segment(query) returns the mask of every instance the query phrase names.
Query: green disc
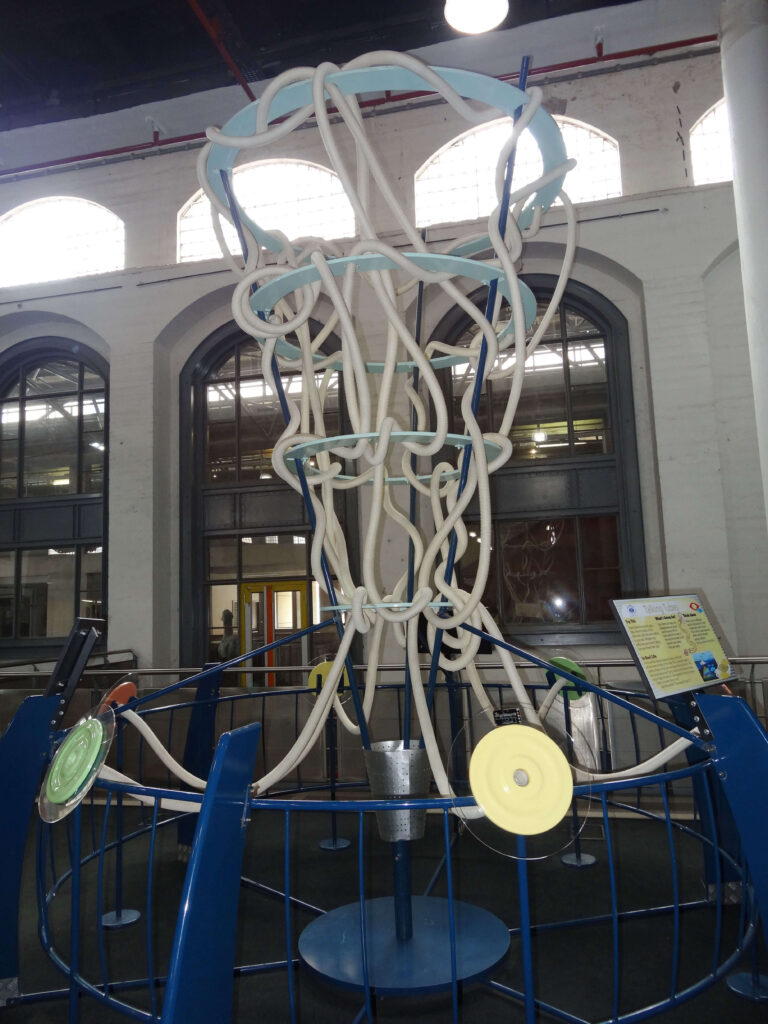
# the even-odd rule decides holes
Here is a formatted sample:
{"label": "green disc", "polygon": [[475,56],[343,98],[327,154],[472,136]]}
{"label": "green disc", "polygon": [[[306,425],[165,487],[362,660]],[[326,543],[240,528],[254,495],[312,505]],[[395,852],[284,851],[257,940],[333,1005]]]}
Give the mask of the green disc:
{"label": "green disc", "polygon": [[75,726],[62,744],[57,753],[46,783],[46,798],[53,804],[63,804],[73,797],[87,780],[101,752],[104,729],[98,718],[91,718]]}
{"label": "green disc", "polygon": [[[557,656],[549,659],[550,664],[559,668],[563,669],[573,675],[581,678],[586,681],[586,675],[583,669],[576,662],[569,658],[564,656]],[[578,699],[580,695],[576,686],[569,681],[567,685],[561,690],[561,695],[566,696],[570,700]]]}

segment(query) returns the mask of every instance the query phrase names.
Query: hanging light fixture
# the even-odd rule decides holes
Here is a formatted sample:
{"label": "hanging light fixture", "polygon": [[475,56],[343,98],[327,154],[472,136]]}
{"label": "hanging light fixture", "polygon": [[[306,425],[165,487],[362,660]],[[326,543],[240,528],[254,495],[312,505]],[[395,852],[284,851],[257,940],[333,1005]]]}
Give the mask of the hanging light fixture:
{"label": "hanging light fixture", "polygon": [[480,34],[496,28],[504,19],[507,15],[509,8],[508,0],[446,0],[444,12],[447,22],[457,31],[468,34]]}

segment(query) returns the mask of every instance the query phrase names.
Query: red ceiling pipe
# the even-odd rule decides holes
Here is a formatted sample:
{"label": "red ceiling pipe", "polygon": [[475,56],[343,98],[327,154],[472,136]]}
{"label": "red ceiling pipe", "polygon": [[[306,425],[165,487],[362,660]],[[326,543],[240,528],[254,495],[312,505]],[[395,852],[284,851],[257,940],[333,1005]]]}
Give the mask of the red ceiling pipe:
{"label": "red ceiling pipe", "polygon": [[[174,145],[205,140],[207,134],[203,132],[160,140],[155,131],[152,141],[58,159],[41,163],[27,165],[0,171],[0,179],[18,174],[56,168],[87,161],[155,150]],[[529,77],[565,70],[594,65],[637,56],[653,56],[660,52],[717,42],[719,36],[709,35],[668,43],[550,65],[532,69],[529,73]],[[382,97],[361,101],[360,106],[366,108],[382,106],[432,95],[429,91],[413,91],[415,92],[393,94],[388,92]],[[519,76],[518,71],[498,76],[501,81],[516,81]],[[252,92],[247,88],[248,95],[254,99]]]}
{"label": "red ceiling pipe", "polygon": [[196,0],[188,0],[188,3],[217,49],[248,97],[252,102],[256,98],[240,69],[221,38],[217,23],[208,19]]}

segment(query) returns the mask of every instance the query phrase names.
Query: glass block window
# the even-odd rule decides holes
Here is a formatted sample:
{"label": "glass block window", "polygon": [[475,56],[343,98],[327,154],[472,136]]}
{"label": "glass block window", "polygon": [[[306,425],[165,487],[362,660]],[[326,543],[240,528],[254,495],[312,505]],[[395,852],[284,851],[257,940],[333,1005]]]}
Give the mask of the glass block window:
{"label": "glass block window", "polygon": [[693,182],[695,186],[733,180],[733,171],[728,112],[724,98],[714,105],[695,123],[690,132],[690,147]]}
{"label": "glass block window", "polygon": [[[488,215],[496,205],[495,175],[498,156],[512,129],[512,119],[503,118],[470,130],[454,139],[427,160],[416,174],[415,183],[416,222],[418,226],[477,219]],[[620,160],[618,142],[592,126],[558,115],[555,119],[561,129],[568,156],[578,160],[577,166],[566,176],[565,189],[573,202],[583,202],[620,196],[622,192]],[[525,131],[518,142],[512,185],[513,190],[537,178],[542,172],[542,163],[538,148],[530,132]]]}
{"label": "glass block window", "polygon": [[122,220],[110,211],[96,203],[73,197],[53,196],[27,203],[12,210],[0,219],[0,287],[7,287],[101,273],[122,269],[125,265],[125,229]]}
{"label": "glass block window", "polygon": [[[326,168],[306,161],[282,159],[255,162],[236,168],[233,173],[233,188],[239,202],[254,222],[267,231],[280,230],[289,238],[315,236],[330,239],[350,237],[356,233],[354,212],[337,175]],[[201,189],[182,208],[178,215],[177,236],[177,261],[184,262],[214,258],[221,255],[211,222],[211,206]],[[235,229],[223,219],[224,235],[232,252],[239,255],[240,246]]]}

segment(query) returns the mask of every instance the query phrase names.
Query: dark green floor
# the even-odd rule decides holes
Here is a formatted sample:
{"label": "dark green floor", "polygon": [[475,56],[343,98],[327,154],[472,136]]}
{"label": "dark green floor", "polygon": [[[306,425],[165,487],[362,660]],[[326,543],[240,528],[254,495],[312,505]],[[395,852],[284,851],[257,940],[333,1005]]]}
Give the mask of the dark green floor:
{"label": "dark green floor", "polygon": [[[537,996],[582,1020],[595,1021],[612,1019],[613,938],[610,923],[536,932],[533,949]],[[557,856],[529,866],[533,919],[538,924],[611,912],[607,843],[593,826],[583,847],[597,857],[595,866],[581,870],[563,866]],[[672,898],[672,874],[665,830],[654,822],[618,819],[610,823],[621,911],[668,904]],[[320,850],[317,842],[331,833],[329,819],[297,814],[292,827],[292,893],[325,910],[354,901],[357,895],[357,846],[334,852]],[[674,934],[669,914],[629,919],[620,926],[620,1013],[629,1013],[668,997]],[[490,852],[469,834],[462,834],[455,843],[452,859],[456,897],[489,909],[513,928],[519,921],[516,862]],[[151,932],[158,971],[167,966],[185,868],[177,858],[176,825],[159,830],[152,876],[157,899]],[[285,957],[285,916],[282,902],[243,887],[238,938],[238,964],[277,960]],[[733,994],[722,980],[698,996],[653,1018],[665,1024],[768,1024],[768,1004],[755,1004]],[[295,1006],[300,1024],[334,1024],[355,1019],[363,1004],[362,997],[336,989],[299,968],[294,973]],[[274,1024],[290,1020],[286,972],[238,978],[234,983],[235,1021]],[[37,938],[32,843],[30,843],[21,922],[22,988],[25,994],[64,985],[65,980],[43,953]],[[681,914],[679,981],[682,988],[706,976],[713,962],[717,928],[716,913],[708,906]],[[243,874],[281,890],[283,881],[282,815],[254,816],[249,831]],[[106,934],[106,958],[110,980],[146,976],[146,913],[139,923]],[[458,1019],[466,1024],[525,1024],[525,1008],[477,983],[462,991]],[[432,995],[409,999],[377,997],[374,1008],[376,1021],[436,1024],[453,1020],[450,996]],[[705,891],[703,861],[699,844],[683,835],[675,839],[681,901],[699,902]],[[430,815],[425,838],[412,845],[413,889],[422,893],[438,865],[442,839],[442,820]],[[83,884],[88,894],[84,911],[83,958],[85,976],[97,983],[102,979],[95,922],[95,866],[85,870]],[[372,820],[366,834],[366,871],[370,897],[391,893],[390,848],[379,840]],[[146,892],[148,844],[143,838],[126,847],[124,882],[126,905],[143,907]],[[66,999],[5,1007],[2,1024],[38,1024],[68,1021]],[[65,955],[68,945],[69,891],[65,887],[51,905],[51,928],[55,946]],[[513,936],[509,953],[491,977],[510,987],[522,986],[521,943]],[[114,1010],[82,997],[79,1016],[83,1024],[107,1024],[128,1019]],[[722,950],[732,950],[741,907],[734,905],[725,909],[722,925]],[[292,918],[293,942],[312,917],[307,910],[295,909]],[[131,995],[136,1007],[149,1008],[147,990]],[[107,861],[105,892],[113,892],[114,867]],[[66,857],[64,835],[56,843],[59,867]],[[445,875],[441,872],[433,895],[445,894]],[[352,837],[357,825],[343,821],[339,831]],[[536,1020],[555,1020],[541,1011]],[[92,831],[86,821],[86,842]]]}

